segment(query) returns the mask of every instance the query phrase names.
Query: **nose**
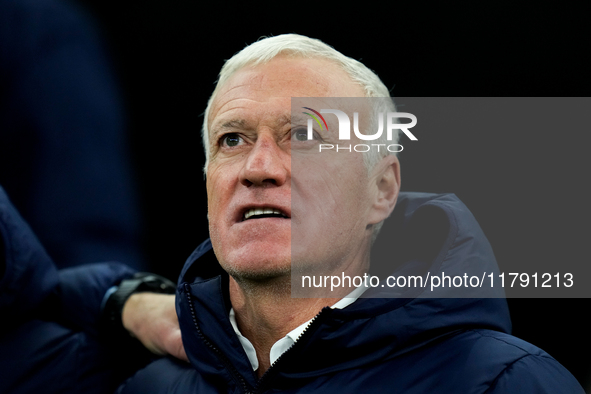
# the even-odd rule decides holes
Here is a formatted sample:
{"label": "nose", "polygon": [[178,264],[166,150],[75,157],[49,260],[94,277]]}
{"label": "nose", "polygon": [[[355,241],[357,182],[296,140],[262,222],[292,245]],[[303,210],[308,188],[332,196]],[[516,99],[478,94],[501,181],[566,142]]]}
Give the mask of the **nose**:
{"label": "nose", "polygon": [[246,158],[246,161],[240,173],[240,182],[247,187],[253,186],[261,186],[265,187],[274,185],[279,187],[288,181],[290,174],[291,159],[289,153],[282,149],[272,135],[260,134]]}

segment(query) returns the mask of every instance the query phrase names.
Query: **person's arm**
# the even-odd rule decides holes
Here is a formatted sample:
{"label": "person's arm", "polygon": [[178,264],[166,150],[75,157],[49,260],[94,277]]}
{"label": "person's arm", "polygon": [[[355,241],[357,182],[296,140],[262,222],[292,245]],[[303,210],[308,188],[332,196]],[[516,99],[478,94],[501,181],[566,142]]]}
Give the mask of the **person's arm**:
{"label": "person's arm", "polygon": [[[116,264],[98,266],[87,273],[86,278],[94,280],[68,283],[66,279],[75,277],[68,274],[61,275],[46,252],[29,227],[16,210],[0,186],[0,241],[2,248],[0,260],[4,271],[0,279],[0,312],[3,318],[0,327],[0,368],[2,375],[0,382],[0,393],[80,393],[99,394],[112,391],[125,377],[122,371],[126,366],[119,355],[108,350],[104,343],[89,329],[87,333],[82,327],[93,321],[92,311],[95,307],[96,299],[101,297],[101,287],[107,287],[134,273],[128,268]],[[66,299],[65,305],[86,304],[84,308],[62,308],[61,301],[70,296],[73,288],[82,290],[78,300]],[[63,318],[66,310],[69,321]]]}
{"label": "person's arm", "polygon": [[2,328],[7,329],[18,321],[24,319],[41,305],[54,291],[58,283],[58,273],[53,263],[31,230],[13,206],[2,188],[0,186],[0,236],[2,245],[2,266],[3,274],[0,279],[0,311],[5,318]]}
{"label": "person's arm", "polygon": [[132,278],[122,281],[120,285],[110,290],[107,294],[107,298],[103,303],[102,319],[107,332],[115,341],[129,342],[132,337],[137,339],[146,348],[154,354],[163,356],[169,354],[177,358],[188,361],[181,339],[181,334],[175,307],[175,295],[176,287],[174,283],[167,279],[158,275],[147,273],[138,273]]}
{"label": "person's arm", "polygon": [[4,275],[5,270],[6,262],[5,250],[3,237],[2,237],[0,233],[0,281],[1,281]]}
{"label": "person's arm", "polygon": [[[124,265],[116,263],[95,264],[58,271],[50,258],[29,227],[10,202],[4,191],[0,186],[0,249],[0,270],[4,271],[0,278],[0,311],[5,317],[2,330],[8,330],[12,326],[34,318],[42,313],[44,318],[69,326],[76,330],[95,337],[100,335],[101,306],[106,292],[112,287],[120,284],[124,280],[132,278],[134,271]],[[124,326],[148,348],[158,354],[169,353],[178,358],[185,359],[173,300],[175,296],[156,297],[152,294],[143,293],[132,296],[125,310]],[[102,336],[109,342],[109,336]]]}

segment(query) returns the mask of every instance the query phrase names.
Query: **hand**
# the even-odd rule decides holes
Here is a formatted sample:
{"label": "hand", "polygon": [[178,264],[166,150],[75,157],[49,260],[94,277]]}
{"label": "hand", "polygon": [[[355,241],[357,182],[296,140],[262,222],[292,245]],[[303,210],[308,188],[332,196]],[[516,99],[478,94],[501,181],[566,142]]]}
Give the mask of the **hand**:
{"label": "hand", "polygon": [[189,362],[182,343],[181,334],[175,307],[175,296],[166,294],[148,293],[134,293],[125,303],[122,314],[122,319],[124,327],[134,336],[139,339],[146,348],[155,354],[160,355],[165,355],[169,354],[177,358]]}

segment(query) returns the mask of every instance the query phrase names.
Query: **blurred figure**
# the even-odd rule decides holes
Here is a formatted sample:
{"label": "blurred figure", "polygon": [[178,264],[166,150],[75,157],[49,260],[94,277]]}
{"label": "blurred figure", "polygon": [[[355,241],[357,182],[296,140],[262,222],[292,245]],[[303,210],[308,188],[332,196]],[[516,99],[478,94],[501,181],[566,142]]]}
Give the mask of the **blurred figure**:
{"label": "blurred figure", "polygon": [[118,87],[92,22],[85,14],[71,4],[57,0],[1,0],[0,5],[0,181],[59,267],[99,261],[117,260],[138,268],[144,268],[139,249],[139,218],[126,148],[123,106]]}

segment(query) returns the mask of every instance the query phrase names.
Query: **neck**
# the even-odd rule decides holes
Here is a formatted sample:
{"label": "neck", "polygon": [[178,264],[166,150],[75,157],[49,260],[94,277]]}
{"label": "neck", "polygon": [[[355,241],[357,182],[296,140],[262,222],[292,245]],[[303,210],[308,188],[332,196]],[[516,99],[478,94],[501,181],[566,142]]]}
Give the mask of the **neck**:
{"label": "neck", "polygon": [[[307,297],[292,297],[291,274],[273,278],[266,281],[254,281],[243,278],[230,276],[229,290],[231,303],[234,309],[238,327],[243,335],[250,340],[256,351],[259,367],[257,371],[258,377],[262,376],[270,366],[270,351],[273,345],[291,331],[314,317],[325,307],[333,305],[353,290],[347,287],[342,287],[328,294],[325,288],[318,293],[307,293]],[[369,268],[369,254],[362,251],[348,264],[343,264],[340,269],[349,276],[362,275]]]}
{"label": "neck", "polygon": [[257,371],[259,378],[270,366],[270,353],[271,347],[288,333],[300,325],[311,319],[319,313],[322,308],[333,305],[341,298],[292,298],[289,283],[281,286],[274,285],[270,288],[263,289],[239,284],[234,278],[230,277],[230,297],[232,305],[235,311],[237,324],[242,334],[251,341],[257,353],[259,367]]}

